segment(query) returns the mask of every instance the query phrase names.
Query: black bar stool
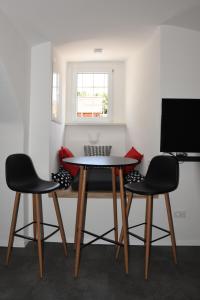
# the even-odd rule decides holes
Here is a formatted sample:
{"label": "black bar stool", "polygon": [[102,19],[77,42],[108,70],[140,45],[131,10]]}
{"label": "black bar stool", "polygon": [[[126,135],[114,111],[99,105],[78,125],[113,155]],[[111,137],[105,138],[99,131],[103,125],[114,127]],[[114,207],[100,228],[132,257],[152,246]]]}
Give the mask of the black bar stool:
{"label": "black bar stool", "polygon": [[[170,235],[172,244],[172,251],[175,264],[177,264],[176,245],[172,215],[169,196],[169,192],[173,191],[177,188],[179,180],[179,166],[177,158],[172,156],[162,155],[154,157],[151,161],[144,181],[137,183],[130,183],[125,185],[125,189],[130,192],[128,199],[126,212],[128,217],[130,210],[132,202],[133,197],[133,193],[146,196],[146,215],[145,222],[140,224],[135,225],[128,228],[128,234],[144,242],[145,246],[145,279],[147,279],[148,275],[150,252],[150,247],[152,243],[166,237]],[[158,195],[160,194],[164,194],[167,213],[169,226],[169,230],[164,229],[158,226],[152,225],[153,199],[154,195]],[[146,226],[145,227],[144,234],[144,238],[134,233],[129,230],[130,229],[137,227],[142,225]],[[160,237],[156,239],[152,240],[152,227],[156,228],[164,232],[164,236]],[[118,241],[123,242],[123,234],[121,231],[120,240]],[[120,247],[118,245],[116,256],[118,258]]]}
{"label": "black bar stool", "polygon": [[[15,236],[27,239],[33,241],[37,241],[38,248],[39,264],[39,272],[41,279],[43,276],[43,263],[43,242],[56,233],[60,230],[61,237],[63,244],[64,250],[64,254],[67,255],[66,239],[62,220],[58,201],[56,192],[54,191],[60,187],[58,183],[43,180],[39,178],[36,172],[32,161],[30,157],[25,154],[15,154],[8,156],[6,162],[6,180],[8,187],[12,190],[16,192],[14,207],[11,224],[10,231],[8,247],[6,259],[6,263],[8,264],[10,260],[14,239]],[[20,199],[21,193],[31,193],[33,196],[33,222],[30,223],[17,230],[16,229],[17,218]],[[46,223],[43,222],[42,205],[42,200],[41,195],[46,193],[52,193],[54,205],[58,223],[58,226]],[[33,237],[31,237],[19,234],[19,232],[30,225],[33,225]],[[45,237],[43,231],[43,225],[49,226],[55,229],[52,233]]]}

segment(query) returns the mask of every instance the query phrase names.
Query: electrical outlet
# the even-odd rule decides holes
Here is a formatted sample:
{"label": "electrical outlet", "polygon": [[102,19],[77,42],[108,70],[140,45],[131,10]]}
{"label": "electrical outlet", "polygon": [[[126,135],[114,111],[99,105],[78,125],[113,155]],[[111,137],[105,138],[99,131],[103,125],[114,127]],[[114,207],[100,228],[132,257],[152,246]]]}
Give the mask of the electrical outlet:
{"label": "electrical outlet", "polygon": [[177,218],[186,218],[186,211],[182,210],[184,211],[175,211],[174,213],[174,217]]}

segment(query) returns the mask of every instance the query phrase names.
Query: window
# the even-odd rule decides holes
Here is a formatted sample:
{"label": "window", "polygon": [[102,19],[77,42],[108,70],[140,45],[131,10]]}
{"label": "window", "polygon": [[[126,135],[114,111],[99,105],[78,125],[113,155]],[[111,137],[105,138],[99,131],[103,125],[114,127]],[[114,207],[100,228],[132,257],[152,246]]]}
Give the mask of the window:
{"label": "window", "polygon": [[[97,123],[106,122],[110,122],[112,115],[112,69],[108,67],[108,63],[106,66],[99,63],[70,63],[68,75],[69,75],[69,82],[71,78],[71,84],[68,84],[68,96],[70,100],[67,107],[68,111],[68,119],[74,122],[93,122]],[[70,110],[71,116],[69,113]]]}
{"label": "window", "polygon": [[108,85],[109,73],[77,73],[77,83],[76,94],[77,98],[76,109],[76,118],[108,118],[108,99],[109,95],[108,90]]}
{"label": "window", "polygon": [[52,92],[52,120],[58,121],[59,115],[59,110],[60,94],[60,77],[59,73],[54,72],[53,75]]}

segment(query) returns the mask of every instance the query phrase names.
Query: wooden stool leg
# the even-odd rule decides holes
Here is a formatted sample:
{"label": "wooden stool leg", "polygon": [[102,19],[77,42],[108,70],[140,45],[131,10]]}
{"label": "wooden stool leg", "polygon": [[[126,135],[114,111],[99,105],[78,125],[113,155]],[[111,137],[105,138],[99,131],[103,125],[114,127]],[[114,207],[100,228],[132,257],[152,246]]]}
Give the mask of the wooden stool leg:
{"label": "wooden stool leg", "polygon": [[124,189],[123,172],[122,168],[119,169],[120,187],[120,194],[121,202],[122,220],[123,237],[124,239],[124,253],[125,267],[125,271],[128,275],[128,234],[127,230],[128,226],[127,223],[126,208],[126,199]]}
{"label": "wooden stool leg", "polygon": [[118,224],[117,207],[117,200],[116,185],[116,181],[115,168],[112,168],[112,185],[113,201],[113,208],[114,224],[114,228],[115,242],[118,242]]}
{"label": "wooden stool leg", "polygon": [[82,231],[84,218],[85,208],[84,210],[85,202],[85,190],[86,184],[87,170],[85,167],[83,170],[82,182],[80,186],[81,187],[80,196],[80,209],[78,215],[77,234],[76,243],[76,247],[75,266],[75,274],[74,272],[75,279],[78,275],[80,264],[80,248],[82,237]]}
{"label": "wooden stool leg", "polygon": [[165,202],[166,206],[168,219],[170,234],[172,246],[172,251],[173,255],[174,263],[177,264],[177,260],[176,247],[176,242],[174,230],[172,215],[170,202],[169,195],[167,192],[165,195],[164,193],[165,198]]}
{"label": "wooden stool leg", "polygon": [[146,196],[146,201],[145,216],[145,220],[144,235],[144,246],[146,243],[146,233],[147,221],[147,217],[148,205],[148,201]]}
{"label": "wooden stool leg", "polygon": [[15,200],[13,212],[11,224],[9,238],[8,246],[6,260],[6,264],[9,264],[10,259],[13,245],[14,239],[14,234],[16,227],[18,212],[20,200],[21,193],[17,192],[15,198]]}
{"label": "wooden stool leg", "polygon": [[43,249],[42,245],[43,231],[43,226],[41,224],[42,217],[41,204],[41,197],[38,193],[35,197],[36,207],[36,216],[37,234],[37,240],[38,248],[39,266],[39,270],[40,278],[44,277],[43,276],[44,263],[43,260]]}
{"label": "wooden stool leg", "polygon": [[81,196],[82,187],[83,175],[83,167],[80,167],[79,182],[78,197],[77,202],[76,217],[75,231],[74,242],[74,249],[76,249],[77,240],[78,224],[80,210]]}
{"label": "wooden stool leg", "polygon": [[36,217],[36,197],[34,193],[32,196],[33,215],[33,223],[34,221],[33,226],[33,234],[35,241],[37,238],[37,232]]}
{"label": "wooden stool leg", "polygon": [[[86,190],[85,189],[85,194],[84,205],[83,220],[82,227],[82,231],[86,230],[85,229],[86,219],[87,203],[87,194],[88,194]],[[85,244],[84,243],[84,240],[85,236],[86,235],[82,234],[81,241],[81,245]]]}
{"label": "wooden stool leg", "polygon": [[[144,246],[146,243],[146,229],[147,221],[148,207],[148,201],[146,201],[146,208],[145,217],[145,221],[144,236]],[[152,204],[151,213],[151,227],[153,223],[153,199],[152,197],[152,202],[151,206]],[[151,230],[151,234],[150,239],[152,239],[152,227]],[[150,246],[150,250],[151,252],[151,248]]]}
{"label": "wooden stool leg", "polygon": [[[128,220],[128,218],[132,202],[133,197],[133,193],[130,193],[128,196],[128,200],[126,210],[126,214]],[[118,259],[120,250],[121,249],[121,245],[118,245],[117,248],[116,255],[116,259]],[[119,241],[121,244],[123,241],[123,229],[121,229],[121,231]]]}
{"label": "wooden stool leg", "polygon": [[145,242],[146,240],[145,255],[145,279],[148,279],[148,277],[149,262],[150,254],[151,240],[152,222],[152,208],[153,196],[147,196],[147,200],[146,198],[147,204],[147,212],[146,217],[147,215],[146,222],[146,235]]}
{"label": "wooden stool leg", "polygon": [[56,213],[58,223],[60,231],[61,237],[63,244],[64,249],[64,253],[67,257],[67,248],[66,243],[67,245],[66,238],[64,228],[61,215],[59,204],[56,192],[54,192],[52,193],[54,205]]}

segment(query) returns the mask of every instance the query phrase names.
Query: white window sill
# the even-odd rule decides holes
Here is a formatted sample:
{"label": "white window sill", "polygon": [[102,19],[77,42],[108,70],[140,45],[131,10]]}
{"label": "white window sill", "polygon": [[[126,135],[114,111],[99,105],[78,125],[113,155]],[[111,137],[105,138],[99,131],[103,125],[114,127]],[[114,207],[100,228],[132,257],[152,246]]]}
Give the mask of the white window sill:
{"label": "white window sill", "polygon": [[101,122],[103,123],[94,122],[90,123],[92,122],[68,122],[64,124],[67,126],[126,126],[126,123],[109,122],[103,122],[105,123]]}

